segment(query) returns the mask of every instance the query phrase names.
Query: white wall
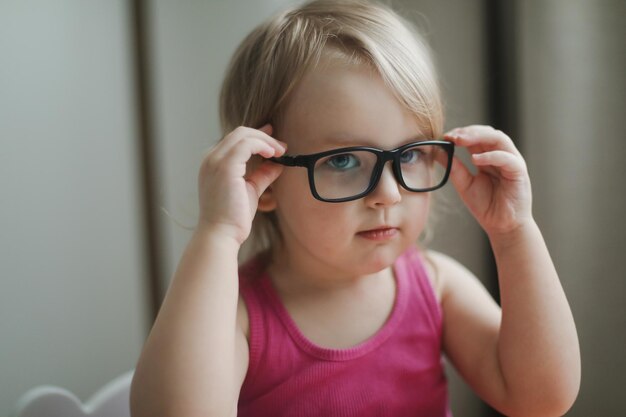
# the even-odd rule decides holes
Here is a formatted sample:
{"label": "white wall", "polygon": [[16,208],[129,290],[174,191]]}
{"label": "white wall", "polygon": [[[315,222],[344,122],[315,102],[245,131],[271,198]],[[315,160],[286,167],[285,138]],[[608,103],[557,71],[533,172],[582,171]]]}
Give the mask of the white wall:
{"label": "white wall", "polygon": [[133,112],[127,5],[124,1],[34,1],[0,0],[0,415],[7,415],[20,394],[38,384],[56,384],[66,387],[85,399],[107,381],[133,367],[146,332],[147,320],[143,289],[143,267]]}
{"label": "white wall", "polygon": [[198,216],[197,174],[204,153],[221,138],[218,103],[220,85],[229,60],[237,45],[255,25],[287,5],[294,4],[294,0],[235,1],[219,0],[208,2],[155,0],[152,4],[150,24],[152,28],[151,44],[153,87],[157,142],[160,156],[160,182],[159,197],[163,207],[171,216],[163,213],[160,220],[166,236],[167,256],[163,258],[162,266],[166,272],[165,289],[175,270],[183,250],[192,234],[178,223],[188,227],[194,227]]}

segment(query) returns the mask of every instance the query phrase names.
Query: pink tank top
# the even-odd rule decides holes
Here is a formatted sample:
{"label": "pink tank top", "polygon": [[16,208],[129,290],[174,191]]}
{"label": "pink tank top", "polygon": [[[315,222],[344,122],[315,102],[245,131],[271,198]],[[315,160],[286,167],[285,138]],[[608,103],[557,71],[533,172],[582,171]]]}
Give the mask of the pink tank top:
{"label": "pink tank top", "polygon": [[441,310],[426,274],[421,256],[415,248],[411,248],[394,263],[396,282],[396,300],[391,313],[385,324],[374,336],[357,346],[346,349],[327,349],[314,344],[301,333],[281,302],[260,260],[254,259],[240,268],[240,289],[249,313],[250,331],[248,371],[240,393],[238,408],[238,417],[296,417],[317,416],[400,417],[409,416],[432,417],[450,417],[447,396],[447,386],[441,354],[442,320]]}

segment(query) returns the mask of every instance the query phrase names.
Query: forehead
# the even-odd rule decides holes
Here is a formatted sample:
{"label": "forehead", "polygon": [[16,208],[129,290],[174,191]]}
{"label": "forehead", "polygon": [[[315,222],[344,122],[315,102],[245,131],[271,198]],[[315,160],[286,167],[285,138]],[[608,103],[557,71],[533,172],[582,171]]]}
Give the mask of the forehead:
{"label": "forehead", "polygon": [[300,153],[315,152],[345,146],[367,145],[384,149],[393,148],[407,142],[423,138],[421,130],[416,117],[408,111],[385,84],[379,74],[367,65],[353,65],[335,61],[323,60],[316,68],[306,74],[293,92],[284,114],[279,139],[288,143],[290,153]]}

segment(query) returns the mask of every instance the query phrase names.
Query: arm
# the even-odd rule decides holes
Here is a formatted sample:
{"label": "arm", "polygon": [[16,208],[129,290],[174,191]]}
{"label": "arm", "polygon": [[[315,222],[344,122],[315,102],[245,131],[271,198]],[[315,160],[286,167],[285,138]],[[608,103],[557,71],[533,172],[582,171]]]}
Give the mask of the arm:
{"label": "arm", "polygon": [[448,137],[458,145],[467,147],[479,169],[475,176],[456,159],[451,178],[461,197],[488,235],[496,258],[501,296],[502,313],[470,272],[449,260],[440,259],[444,285],[442,300],[445,315],[444,344],[446,351],[461,373],[483,398],[505,414],[513,416],[554,416],[564,414],[576,398],[580,382],[580,357],[577,334],[569,306],[542,236],[531,214],[531,197],[530,184],[523,159],[508,137],[501,132],[484,126],[473,126],[451,132]]}
{"label": "arm", "polygon": [[238,248],[235,242],[221,239],[209,230],[198,229],[193,236],[184,253],[174,278],[145,345],[134,375],[131,394],[131,404],[133,416],[202,415],[229,415],[234,405],[247,363],[247,355],[236,356],[235,352],[246,352],[245,340],[236,326],[237,287],[237,256]]}
{"label": "arm", "polygon": [[133,416],[227,416],[236,414],[238,395],[248,366],[248,352],[245,334],[246,321],[245,310],[238,296],[238,274],[237,255],[241,245],[248,235],[260,195],[281,172],[281,166],[264,163],[246,176],[247,161],[256,154],[266,157],[278,156],[284,152],[284,147],[269,136],[271,127],[263,131],[240,127],[224,138],[207,156],[203,162],[199,176],[200,218],[194,234],[183,255],[163,304],[142,352],[133,379],[131,391],[131,410]]}
{"label": "arm", "polygon": [[564,414],[574,402],[580,385],[580,355],[576,328],[567,300],[538,227],[532,222],[505,236],[489,236],[497,263],[503,311],[498,350],[502,371],[512,403],[519,409],[531,404],[541,410],[555,410],[554,415]]}

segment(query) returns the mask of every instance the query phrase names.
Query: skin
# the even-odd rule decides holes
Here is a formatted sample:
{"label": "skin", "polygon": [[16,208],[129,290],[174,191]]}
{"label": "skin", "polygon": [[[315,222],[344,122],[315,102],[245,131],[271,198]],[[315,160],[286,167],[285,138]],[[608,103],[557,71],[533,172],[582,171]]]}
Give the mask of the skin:
{"label": "skin", "polygon": [[[304,168],[287,168],[265,161],[246,175],[246,164],[255,154],[267,158],[285,154],[305,154],[344,146],[369,145],[388,150],[423,137],[418,125],[386,87],[378,75],[367,68],[324,63],[305,76],[291,98],[282,127],[236,128],[206,155],[198,177],[201,215],[195,233],[186,249],[137,366],[131,393],[131,408],[134,416],[173,415],[199,416],[236,415],[237,399],[248,365],[248,325],[246,307],[238,295],[237,254],[249,231],[256,210],[276,211],[285,245],[275,246],[269,269],[271,279],[289,313],[306,337],[321,346],[339,348],[353,346],[372,336],[382,327],[394,303],[395,285],[391,264],[410,245],[416,241],[425,224],[431,196],[427,193],[411,193],[398,186],[388,164],[376,189],[363,199],[341,204],[320,203],[311,196]],[[449,131],[444,138],[468,149],[479,171],[474,175],[458,160],[454,161],[450,180],[475,218],[489,236],[498,268],[502,309],[497,306],[478,281],[466,268],[443,254],[429,252],[432,280],[444,312],[444,351],[467,382],[486,401],[508,416],[555,416],[564,414],[576,397],[580,381],[580,356],[576,331],[570,309],[542,237],[532,215],[530,183],[524,160],[507,135],[490,127],[475,125]],[[396,227],[393,237],[383,241],[366,240],[358,233],[383,225]]]}

